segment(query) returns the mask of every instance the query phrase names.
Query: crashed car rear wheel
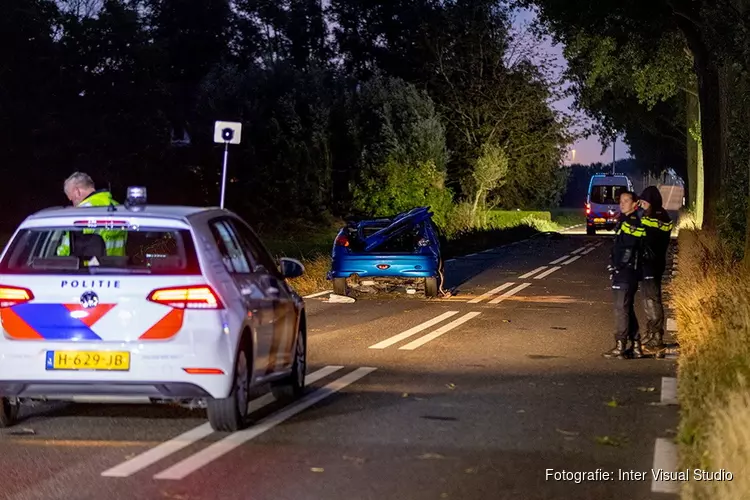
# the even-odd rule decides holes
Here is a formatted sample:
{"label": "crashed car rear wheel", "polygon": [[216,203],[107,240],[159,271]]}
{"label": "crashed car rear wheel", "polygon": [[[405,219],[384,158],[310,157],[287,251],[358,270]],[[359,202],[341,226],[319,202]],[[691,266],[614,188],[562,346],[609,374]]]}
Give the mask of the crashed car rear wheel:
{"label": "crashed car rear wheel", "polygon": [[347,295],[347,280],[344,278],[334,278],[333,281],[333,289],[335,294],[344,296]]}
{"label": "crashed car rear wheel", "polygon": [[438,278],[433,277],[431,278],[425,278],[425,293],[426,297],[438,297],[439,291]]}

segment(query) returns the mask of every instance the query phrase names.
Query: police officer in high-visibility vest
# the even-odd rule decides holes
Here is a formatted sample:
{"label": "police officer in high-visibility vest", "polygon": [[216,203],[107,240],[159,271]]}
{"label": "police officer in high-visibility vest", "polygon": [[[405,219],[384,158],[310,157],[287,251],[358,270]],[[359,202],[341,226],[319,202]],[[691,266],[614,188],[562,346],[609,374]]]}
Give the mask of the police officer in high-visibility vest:
{"label": "police officer in high-visibility vest", "polygon": [[[119,205],[113,198],[110,192],[106,190],[96,190],[94,182],[90,176],[81,172],[74,172],[64,183],[64,192],[74,207],[85,207]],[[124,256],[127,232],[122,230],[95,229],[84,229],[83,234],[99,234],[105,242],[107,256]],[[57,249],[57,255],[62,256],[70,255],[70,240],[69,233],[65,233],[61,243]]]}
{"label": "police officer in high-visibility vest", "polygon": [[634,302],[640,276],[640,256],[642,241],[645,234],[637,213],[638,196],[630,191],[623,191],[620,195],[619,202],[621,214],[616,230],[615,242],[611,254],[611,263],[608,268],[611,273],[615,318],[615,347],[611,350],[603,353],[604,357],[624,359],[628,354],[627,343],[629,339],[632,344],[632,357],[637,358],[643,357],[638,321],[635,313]]}
{"label": "police officer in high-visibility vest", "polygon": [[639,203],[642,209],[641,222],[645,232],[643,248],[642,275],[641,289],[643,293],[645,314],[647,318],[646,331],[643,341],[644,352],[659,357],[663,357],[664,347],[663,341],[664,331],[664,310],[662,302],[662,281],[666,266],[667,253],[674,224],[664,207],[661,194],[656,186],[647,186],[641,194]]}

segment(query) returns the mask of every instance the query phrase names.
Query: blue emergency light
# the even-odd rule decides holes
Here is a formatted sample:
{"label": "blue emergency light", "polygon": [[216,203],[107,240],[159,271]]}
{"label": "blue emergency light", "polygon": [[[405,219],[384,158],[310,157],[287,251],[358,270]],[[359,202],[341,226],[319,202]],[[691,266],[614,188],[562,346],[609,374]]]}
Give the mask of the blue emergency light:
{"label": "blue emergency light", "polygon": [[147,191],[145,187],[132,186],[127,188],[126,200],[125,203],[126,207],[130,210],[137,211],[141,211],[146,204],[147,200]]}

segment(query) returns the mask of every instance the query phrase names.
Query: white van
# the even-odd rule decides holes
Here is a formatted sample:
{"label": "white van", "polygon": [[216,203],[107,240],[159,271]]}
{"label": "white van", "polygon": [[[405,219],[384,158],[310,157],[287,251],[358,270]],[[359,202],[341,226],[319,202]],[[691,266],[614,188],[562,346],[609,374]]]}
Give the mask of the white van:
{"label": "white van", "polygon": [[594,174],[591,178],[586,201],[586,220],[587,234],[594,235],[597,229],[614,230],[620,215],[619,204],[619,196],[624,191],[633,191],[633,185],[631,181],[626,175],[617,173],[599,174]]}

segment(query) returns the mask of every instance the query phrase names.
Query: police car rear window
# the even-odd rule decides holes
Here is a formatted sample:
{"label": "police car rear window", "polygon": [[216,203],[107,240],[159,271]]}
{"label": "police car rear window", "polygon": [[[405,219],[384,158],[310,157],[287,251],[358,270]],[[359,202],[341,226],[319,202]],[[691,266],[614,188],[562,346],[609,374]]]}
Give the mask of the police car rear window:
{"label": "police car rear window", "polygon": [[621,185],[593,185],[591,189],[591,203],[600,204],[618,204],[620,194],[628,189],[627,186]]}
{"label": "police car rear window", "polygon": [[13,274],[102,274],[107,273],[165,275],[190,275],[201,274],[191,233],[186,230],[161,228],[113,229],[64,228],[56,227],[24,229],[16,235],[0,264],[0,273]]}

